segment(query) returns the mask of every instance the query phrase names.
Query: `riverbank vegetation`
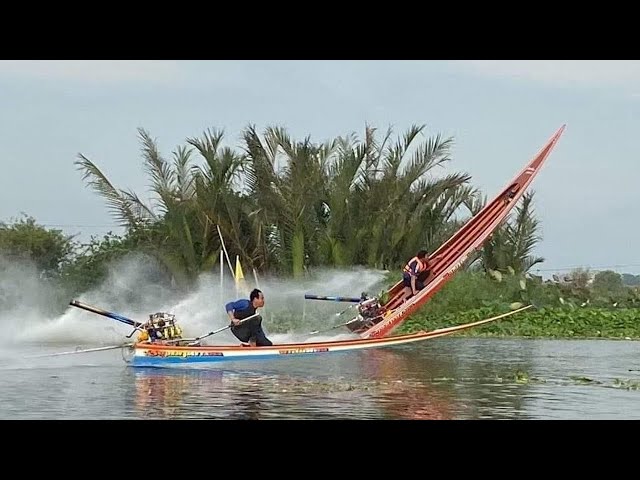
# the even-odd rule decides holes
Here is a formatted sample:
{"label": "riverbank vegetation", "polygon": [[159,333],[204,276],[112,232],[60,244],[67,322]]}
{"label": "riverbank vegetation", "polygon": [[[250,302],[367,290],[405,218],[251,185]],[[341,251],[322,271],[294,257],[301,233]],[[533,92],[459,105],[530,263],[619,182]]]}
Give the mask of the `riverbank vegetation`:
{"label": "riverbank vegetation", "polygon": [[[597,272],[594,276],[584,270],[575,270],[564,282],[542,281],[538,277],[527,275],[503,275],[499,281],[493,276],[478,272],[461,272],[453,279],[418,312],[405,322],[396,332],[401,333],[432,329],[475,321],[496,316],[524,305],[533,304],[533,308],[495,322],[459,333],[465,336],[504,336],[566,338],[599,338],[640,339],[640,288],[623,284],[621,275],[612,271]],[[580,285],[580,279],[594,277],[588,284]]]}
{"label": "riverbank vegetation", "polygon": [[[140,128],[141,160],[149,176],[153,201],[147,204],[140,199],[148,195],[114,186],[98,162],[80,153],[74,163],[86,185],[102,198],[124,234],[110,234],[81,243],[59,230],[46,228],[28,216],[0,225],[0,273],[9,264],[27,262],[57,295],[53,307],[63,311],[70,299],[101,284],[113,263],[135,254],[149,263],[149,280],[179,295],[191,291],[202,272],[214,272],[224,246],[232,263],[237,256],[246,270],[262,277],[304,280],[323,268],[348,269],[356,267],[389,271],[388,285],[397,280],[403,264],[421,248],[436,249],[496,193],[479,191],[469,174],[452,168],[454,139],[437,134],[428,136],[424,126],[416,125],[397,135],[390,128],[382,133],[368,125],[360,136],[354,133],[322,141],[296,140],[282,127],[270,126],[261,133],[252,125],[241,132],[239,145],[225,145],[224,131],[207,129],[201,136],[188,138],[167,157],[149,132]],[[467,333],[473,335],[639,337],[640,329],[633,324],[640,298],[635,276],[622,277],[614,272],[592,273],[581,269],[558,281],[545,282],[531,272],[545,260],[534,253],[540,240],[540,222],[534,211],[533,189],[523,197],[510,216],[452,280],[429,303],[402,326],[400,332],[450,325],[504,313],[513,303],[534,303],[537,308]],[[271,330],[284,331],[295,327],[295,311],[273,322]],[[11,303],[10,293],[0,291],[0,307]],[[522,165],[518,160],[506,179]]]}

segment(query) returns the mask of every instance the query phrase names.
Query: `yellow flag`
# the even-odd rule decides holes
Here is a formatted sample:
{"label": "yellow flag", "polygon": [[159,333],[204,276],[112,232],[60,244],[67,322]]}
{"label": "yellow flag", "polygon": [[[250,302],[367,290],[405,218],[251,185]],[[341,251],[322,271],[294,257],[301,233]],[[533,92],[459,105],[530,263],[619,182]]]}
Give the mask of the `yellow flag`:
{"label": "yellow flag", "polygon": [[237,255],[236,258],[235,275],[235,279],[236,283],[239,283],[241,279],[242,280],[244,279],[244,275],[242,269],[239,258],[239,255]]}
{"label": "yellow flag", "polygon": [[239,259],[239,255],[236,256],[235,277],[236,290],[239,294],[241,292],[244,294],[248,295],[249,293],[244,277],[243,271]]}

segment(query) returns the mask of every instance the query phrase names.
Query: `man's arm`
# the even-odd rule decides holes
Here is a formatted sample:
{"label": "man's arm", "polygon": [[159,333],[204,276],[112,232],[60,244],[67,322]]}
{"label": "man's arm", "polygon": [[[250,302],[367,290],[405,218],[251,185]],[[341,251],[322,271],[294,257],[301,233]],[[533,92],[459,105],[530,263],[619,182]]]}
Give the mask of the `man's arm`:
{"label": "man's arm", "polygon": [[418,266],[418,262],[419,261],[415,260],[413,262],[409,264],[409,273],[411,281],[411,291],[414,296],[417,292],[415,282],[416,284],[416,279],[418,272],[417,273]]}
{"label": "man's arm", "polygon": [[234,314],[235,312],[237,301],[235,302],[230,302],[225,305],[225,308],[228,315],[232,324],[236,325],[239,321],[240,320],[235,319]]}
{"label": "man's arm", "polygon": [[225,308],[230,319],[233,325],[237,325],[241,320],[235,318],[234,314],[236,310],[247,309],[249,301],[245,300],[238,300],[234,302],[230,302],[226,304]]}

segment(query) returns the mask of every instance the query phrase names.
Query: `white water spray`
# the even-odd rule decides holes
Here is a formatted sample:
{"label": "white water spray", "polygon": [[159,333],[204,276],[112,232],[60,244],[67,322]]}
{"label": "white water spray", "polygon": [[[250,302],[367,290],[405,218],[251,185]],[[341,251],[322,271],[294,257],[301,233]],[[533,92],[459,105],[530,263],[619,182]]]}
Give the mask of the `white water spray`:
{"label": "white water spray", "polygon": [[[202,275],[193,291],[181,297],[152,281],[154,270],[145,256],[133,255],[111,264],[107,279],[98,287],[78,295],[76,300],[137,321],[146,321],[151,313],[166,312],[175,314],[187,337],[196,337],[229,324],[224,305],[239,298],[247,298],[251,289],[256,287],[255,279],[246,277],[244,288],[237,289],[227,270],[222,292],[219,275],[211,274]],[[131,327],[115,320],[71,306],[63,315],[54,314],[51,307],[56,298],[56,293],[31,265],[9,263],[5,261],[0,265],[0,327],[5,333],[0,343],[55,345],[96,346],[123,343],[132,331]],[[264,330],[274,343],[305,340],[313,330],[323,330],[351,319],[355,312],[336,317],[336,313],[346,308],[350,304],[326,301],[304,300],[304,293],[334,296],[359,296],[361,292],[378,293],[385,272],[362,269],[342,270],[327,269],[315,273],[312,279],[286,280],[274,278],[258,278],[258,286],[264,292],[266,303],[262,312]],[[237,339],[227,330],[208,338],[208,343],[225,344],[237,344]],[[345,328],[313,336],[314,341],[352,337]]]}

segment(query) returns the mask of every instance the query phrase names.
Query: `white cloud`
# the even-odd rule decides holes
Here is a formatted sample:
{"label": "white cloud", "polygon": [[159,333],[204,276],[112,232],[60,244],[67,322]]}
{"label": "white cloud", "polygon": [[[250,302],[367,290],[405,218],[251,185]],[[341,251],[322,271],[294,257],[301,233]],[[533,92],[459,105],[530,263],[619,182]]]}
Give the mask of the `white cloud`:
{"label": "white cloud", "polygon": [[88,83],[111,84],[135,82],[150,82],[164,84],[172,82],[182,77],[182,72],[178,61],[121,60],[2,60],[0,64],[0,78],[29,78],[47,80],[67,80]]}
{"label": "white cloud", "polygon": [[468,60],[449,62],[452,66],[486,76],[515,79],[539,83],[551,86],[568,87],[591,87],[620,88],[626,90],[637,90],[640,86],[640,61],[634,60]]}

